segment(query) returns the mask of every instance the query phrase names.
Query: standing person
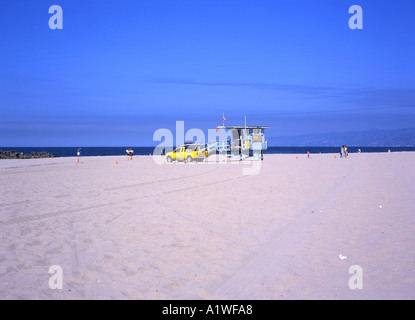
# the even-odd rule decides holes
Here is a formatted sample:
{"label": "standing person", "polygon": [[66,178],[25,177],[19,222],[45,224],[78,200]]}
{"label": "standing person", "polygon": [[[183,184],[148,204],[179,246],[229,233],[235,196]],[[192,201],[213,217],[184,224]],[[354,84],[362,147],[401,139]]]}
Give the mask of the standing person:
{"label": "standing person", "polygon": [[348,155],[347,147],[348,146],[344,145],[344,149],[345,157],[349,156]]}
{"label": "standing person", "polygon": [[344,156],[344,145],[342,145],[340,152],[340,157],[343,158]]}
{"label": "standing person", "polygon": [[310,150],[308,150],[307,155],[308,158],[310,158]]}
{"label": "standing person", "polygon": [[81,153],[81,148],[78,148],[77,150],[78,162],[78,164],[80,159]]}
{"label": "standing person", "polygon": [[131,160],[130,159],[132,160],[133,152],[134,151],[130,148],[129,147],[126,151],[127,155],[127,160]]}

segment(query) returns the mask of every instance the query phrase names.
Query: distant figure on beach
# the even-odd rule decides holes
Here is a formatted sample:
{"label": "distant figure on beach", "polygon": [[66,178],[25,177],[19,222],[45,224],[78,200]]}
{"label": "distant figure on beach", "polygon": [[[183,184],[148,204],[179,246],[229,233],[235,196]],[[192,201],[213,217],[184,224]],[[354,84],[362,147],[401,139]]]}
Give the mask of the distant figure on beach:
{"label": "distant figure on beach", "polygon": [[77,151],[78,161],[77,159],[78,164],[80,159],[81,153],[81,148],[78,148]]}
{"label": "distant figure on beach", "polygon": [[359,147],[358,152],[359,153],[361,153],[361,149]]}
{"label": "distant figure on beach", "polygon": [[348,155],[347,147],[348,146],[344,145],[344,152],[346,158]]}
{"label": "distant figure on beach", "polygon": [[310,158],[310,150],[308,150],[307,155],[308,158]]}
{"label": "distant figure on beach", "polygon": [[127,160],[131,160],[130,159],[132,160],[133,155],[134,151],[130,148],[129,147],[126,151],[127,155]]}
{"label": "distant figure on beach", "polygon": [[342,144],[340,151],[340,158],[343,158],[344,156],[344,147]]}

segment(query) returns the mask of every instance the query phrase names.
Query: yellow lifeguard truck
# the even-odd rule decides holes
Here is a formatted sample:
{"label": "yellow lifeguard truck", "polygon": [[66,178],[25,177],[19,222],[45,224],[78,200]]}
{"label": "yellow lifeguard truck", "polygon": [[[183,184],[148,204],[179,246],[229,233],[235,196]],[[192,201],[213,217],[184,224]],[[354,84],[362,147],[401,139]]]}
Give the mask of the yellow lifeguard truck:
{"label": "yellow lifeguard truck", "polygon": [[203,161],[207,156],[208,158],[208,152],[204,145],[190,144],[189,145],[185,145],[177,148],[173,151],[168,153],[166,153],[166,158],[167,162],[179,161],[194,162],[199,161]]}

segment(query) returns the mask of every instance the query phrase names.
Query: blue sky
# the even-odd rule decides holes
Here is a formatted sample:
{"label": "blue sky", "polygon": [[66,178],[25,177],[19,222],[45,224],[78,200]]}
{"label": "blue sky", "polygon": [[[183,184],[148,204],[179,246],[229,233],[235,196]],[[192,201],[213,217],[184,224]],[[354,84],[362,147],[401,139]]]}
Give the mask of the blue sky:
{"label": "blue sky", "polygon": [[[0,53],[0,146],[150,146],[159,144],[153,141],[153,133],[160,128],[174,129],[176,121],[185,120],[185,129],[198,128],[205,130],[221,125],[223,112],[229,125],[243,124],[245,114],[249,125],[270,125],[267,136],[284,136],[372,129],[393,129],[415,127],[415,18],[415,2],[407,1],[280,0],[173,0],[99,1],[85,0],[29,1],[0,1],[1,48]],[[51,30],[48,25],[50,5],[59,4],[63,10],[63,30]],[[363,10],[363,30],[351,30],[348,25],[350,5],[359,4]]]}

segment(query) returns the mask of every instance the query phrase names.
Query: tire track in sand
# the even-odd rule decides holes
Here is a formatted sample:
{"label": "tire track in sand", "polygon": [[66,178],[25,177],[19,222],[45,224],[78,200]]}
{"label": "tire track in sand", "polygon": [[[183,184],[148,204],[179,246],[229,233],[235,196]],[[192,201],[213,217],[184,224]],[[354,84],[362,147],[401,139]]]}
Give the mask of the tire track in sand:
{"label": "tire track in sand", "polygon": [[[215,288],[211,287],[210,294],[217,299],[224,299],[237,300],[252,299],[252,292],[256,285],[260,283],[269,275],[282,279],[284,275],[284,256],[293,248],[299,244],[306,235],[310,232],[311,226],[319,223],[326,214],[333,208],[336,203],[336,195],[341,194],[343,190],[353,187],[352,183],[356,174],[356,169],[352,169],[348,174],[346,181],[339,186],[337,182],[333,184],[336,188],[330,188],[327,193],[303,210],[298,220],[284,230],[277,232],[262,250],[249,261],[235,272],[231,277]],[[321,210],[314,210],[314,213],[310,214],[311,208],[318,208]]]}
{"label": "tire track in sand", "polygon": [[[95,209],[117,205],[117,204],[143,200],[143,199],[135,197],[131,198],[131,197],[116,201],[78,208],[78,209],[65,210],[57,211],[39,215],[33,216],[26,216],[22,217],[14,218],[4,221],[0,221],[0,228],[3,227],[23,223],[27,223],[45,219],[52,218],[69,214],[74,213],[79,213],[88,210]],[[200,185],[195,186],[187,187],[183,189],[176,189],[163,192],[161,193],[166,194],[173,193],[188,190],[207,187],[213,185],[230,182],[245,177],[243,176],[241,177],[237,177],[216,181],[210,182],[200,186]],[[125,214],[120,214],[116,219],[123,216]],[[144,184],[139,186],[144,186],[148,184]],[[127,186],[128,189],[133,186]]]}

